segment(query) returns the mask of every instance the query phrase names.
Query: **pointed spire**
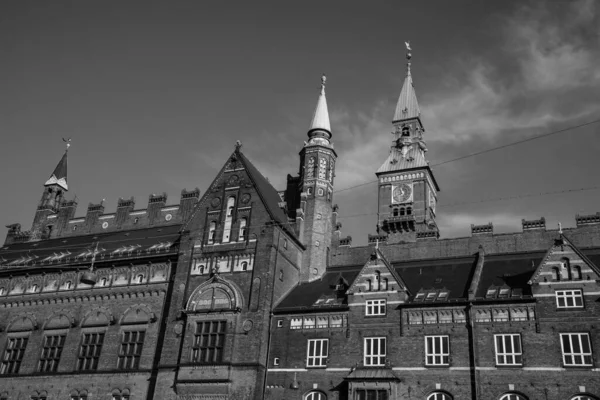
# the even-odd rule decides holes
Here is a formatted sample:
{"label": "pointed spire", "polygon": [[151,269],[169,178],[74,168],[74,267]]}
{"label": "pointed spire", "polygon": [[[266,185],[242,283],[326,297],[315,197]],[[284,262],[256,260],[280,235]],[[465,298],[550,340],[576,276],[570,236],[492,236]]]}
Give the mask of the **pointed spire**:
{"label": "pointed spire", "polygon": [[308,134],[311,139],[316,136],[320,136],[330,140],[331,134],[330,122],[325,92],[326,77],[323,73],[321,80],[321,90]]}
{"label": "pointed spire", "polygon": [[420,117],[420,110],[416,96],[411,73],[411,57],[412,59],[411,48],[409,42],[405,42],[407,51],[406,55],[407,63],[407,72],[397,104],[392,122],[394,123],[403,120]]}
{"label": "pointed spire", "polygon": [[66,144],[66,148],[65,152],[50,177],[46,182],[44,186],[54,185],[55,184],[62,187],[64,190],[68,190],[67,179],[68,150],[70,146],[71,139],[63,139]]}

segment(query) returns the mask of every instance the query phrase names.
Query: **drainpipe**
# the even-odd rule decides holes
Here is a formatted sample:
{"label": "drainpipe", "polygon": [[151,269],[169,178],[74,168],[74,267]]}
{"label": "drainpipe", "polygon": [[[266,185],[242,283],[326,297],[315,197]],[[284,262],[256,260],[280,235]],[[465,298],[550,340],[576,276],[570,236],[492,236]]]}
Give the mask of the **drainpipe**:
{"label": "drainpipe", "polygon": [[467,306],[467,313],[468,321],[467,326],[469,349],[469,358],[471,377],[470,381],[471,387],[472,399],[475,400],[479,399],[479,387],[477,365],[476,358],[478,347],[476,343],[475,330],[475,325],[473,313],[473,307],[472,302],[469,302]]}

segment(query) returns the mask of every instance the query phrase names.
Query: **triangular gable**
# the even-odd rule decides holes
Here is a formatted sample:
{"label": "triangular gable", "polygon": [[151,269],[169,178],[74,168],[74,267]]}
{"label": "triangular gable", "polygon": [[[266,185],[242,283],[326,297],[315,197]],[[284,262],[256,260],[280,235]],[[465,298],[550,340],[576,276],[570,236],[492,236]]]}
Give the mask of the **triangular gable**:
{"label": "triangular gable", "polygon": [[387,291],[399,291],[408,292],[408,288],[406,284],[378,248],[375,248],[370,258],[363,267],[346,292],[348,294],[354,294],[362,292]]}
{"label": "triangular gable", "polygon": [[182,230],[188,229],[188,225],[194,218],[198,211],[207,206],[206,201],[212,197],[212,192],[220,190],[223,184],[225,184],[223,177],[226,172],[245,170],[260,199],[267,211],[272,221],[283,227],[286,232],[301,246],[304,247],[289,224],[287,216],[283,210],[279,205],[281,199],[277,191],[240,150],[241,145],[236,145],[236,149],[229,157],[209,187],[196,205],[194,210],[190,217],[184,224]]}
{"label": "triangular gable", "polygon": [[565,235],[561,233],[558,239],[555,240],[553,245],[548,251],[536,269],[528,284],[540,284],[544,282],[577,280],[594,281],[600,279],[600,269],[573,244]]}

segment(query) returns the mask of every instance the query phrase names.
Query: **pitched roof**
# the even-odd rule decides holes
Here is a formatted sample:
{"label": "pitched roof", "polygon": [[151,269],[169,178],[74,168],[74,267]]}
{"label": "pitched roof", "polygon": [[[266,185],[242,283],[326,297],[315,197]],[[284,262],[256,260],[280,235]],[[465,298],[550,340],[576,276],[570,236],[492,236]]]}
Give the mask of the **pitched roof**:
{"label": "pitched roof", "polygon": [[408,68],[407,72],[396,107],[393,119],[392,121],[395,122],[412,118],[416,118],[420,117],[420,111],[412,78],[410,68]]}
{"label": "pitched roof", "polygon": [[177,224],[163,227],[114,232],[102,234],[95,234],[10,244],[0,248],[0,273],[6,271],[12,271],[16,268],[23,269],[40,268],[50,268],[54,266],[63,265],[89,263],[97,242],[98,244],[98,255],[96,260],[109,259],[113,262],[117,260],[144,257],[154,257],[158,254],[172,253],[177,251],[179,241],[181,224]]}
{"label": "pitched roof", "polygon": [[485,298],[488,290],[501,287],[512,289],[513,295],[517,293],[516,289],[524,296],[531,296],[531,289],[528,282],[544,255],[544,252],[533,252],[535,253],[498,255],[486,255],[480,280],[475,296],[477,298]]}
{"label": "pitched roof", "polygon": [[424,153],[418,146],[412,146],[404,156],[401,150],[395,147],[391,148],[389,155],[385,161],[376,172],[376,174],[409,169],[428,166]]}
{"label": "pitched roof", "polygon": [[61,159],[55,168],[49,179],[46,181],[45,186],[56,184],[62,187],[63,189],[68,190],[67,179],[67,160],[68,162],[67,156],[68,152],[66,150]]}

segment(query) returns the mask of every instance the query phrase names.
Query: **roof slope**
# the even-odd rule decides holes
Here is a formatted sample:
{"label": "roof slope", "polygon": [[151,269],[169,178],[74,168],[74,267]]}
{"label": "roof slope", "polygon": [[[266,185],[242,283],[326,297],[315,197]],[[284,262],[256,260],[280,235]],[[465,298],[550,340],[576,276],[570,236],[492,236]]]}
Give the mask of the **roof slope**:
{"label": "roof slope", "polygon": [[427,167],[428,164],[425,158],[424,152],[419,149],[418,146],[411,146],[405,155],[401,150],[395,147],[392,147],[386,160],[379,168],[376,172],[376,174],[395,171],[404,170],[421,167]]}
{"label": "roof slope", "polygon": [[412,118],[416,118],[420,117],[420,111],[413,83],[410,67],[407,72],[396,107],[393,120],[395,122]]}
{"label": "roof slope", "polygon": [[330,121],[325,93],[325,75],[322,79],[321,91],[318,100],[313,116],[309,130],[310,131],[318,129],[320,130],[324,130],[330,133],[331,132]]}
{"label": "roof slope", "polygon": [[62,187],[66,190],[68,190],[67,177],[67,167],[68,161],[67,152],[66,150],[61,159],[55,168],[49,179],[46,181],[45,186],[56,184]]}

